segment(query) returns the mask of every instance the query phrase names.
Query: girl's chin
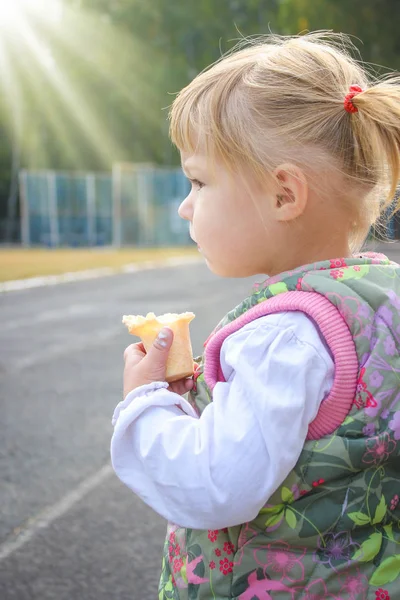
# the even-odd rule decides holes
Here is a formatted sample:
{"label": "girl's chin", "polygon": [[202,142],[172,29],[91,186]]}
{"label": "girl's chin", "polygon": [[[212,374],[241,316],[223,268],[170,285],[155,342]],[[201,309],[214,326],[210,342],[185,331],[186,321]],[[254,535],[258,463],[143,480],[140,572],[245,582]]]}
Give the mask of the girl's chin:
{"label": "girl's chin", "polygon": [[220,265],[210,262],[205,256],[204,258],[206,265],[211,272],[215,275],[224,278],[238,278],[242,277],[241,275],[237,275],[234,271],[223,267]]}
{"label": "girl's chin", "polygon": [[249,274],[245,272],[243,273],[238,270],[237,265],[232,265],[231,267],[228,265],[219,264],[218,261],[213,261],[208,258],[199,246],[198,248],[203,258],[208,269],[214,274],[220,277],[227,278],[245,278],[254,273]]}

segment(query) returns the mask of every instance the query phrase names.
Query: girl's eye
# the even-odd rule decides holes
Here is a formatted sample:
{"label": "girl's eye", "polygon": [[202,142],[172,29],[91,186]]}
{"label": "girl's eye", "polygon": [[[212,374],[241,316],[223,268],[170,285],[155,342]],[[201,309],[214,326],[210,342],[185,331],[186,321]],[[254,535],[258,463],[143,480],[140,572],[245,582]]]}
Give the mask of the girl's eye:
{"label": "girl's eye", "polygon": [[191,184],[199,189],[198,190],[198,191],[201,190],[204,185],[203,183],[196,179],[190,179]]}

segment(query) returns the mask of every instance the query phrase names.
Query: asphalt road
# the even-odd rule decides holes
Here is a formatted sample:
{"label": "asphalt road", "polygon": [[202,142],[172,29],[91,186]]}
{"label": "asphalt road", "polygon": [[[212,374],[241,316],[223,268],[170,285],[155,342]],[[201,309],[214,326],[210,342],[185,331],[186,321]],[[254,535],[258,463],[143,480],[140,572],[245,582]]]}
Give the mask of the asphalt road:
{"label": "asphalt road", "polygon": [[[160,269],[4,294],[0,298],[0,600],[156,600],[165,522],[120,484],[109,467],[109,444],[112,431],[111,414],[121,395],[122,354],[131,339],[120,322],[122,313],[143,314],[150,310],[159,313],[192,310],[198,315],[192,325],[192,336],[195,353],[201,352],[203,342],[219,319],[249,292],[252,281],[219,279],[210,274],[203,265],[190,265],[185,267]],[[396,245],[385,250],[395,260],[400,261],[400,247]]]}
{"label": "asphalt road", "polygon": [[175,268],[160,269],[4,294],[0,298],[0,600],[156,600],[165,522],[120,484],[108,465],[112,412],[121,395],[122,355],[124,348],[133,341],[121,323],[122,314],[143,314],[150,310],[159,313],[192,310],[197,314],[192,326],[192,336],[195,353],[200,353],[204,341],[218,320],[250,291],[252,280],[223,280],[212,276],[202,264]]}

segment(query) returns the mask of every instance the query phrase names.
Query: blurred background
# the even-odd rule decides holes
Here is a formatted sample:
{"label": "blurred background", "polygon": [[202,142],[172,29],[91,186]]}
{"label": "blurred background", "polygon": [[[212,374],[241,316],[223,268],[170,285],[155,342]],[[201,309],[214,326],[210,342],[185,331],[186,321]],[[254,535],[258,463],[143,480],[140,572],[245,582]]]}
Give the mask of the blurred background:
{"label": "blurred background", "polygon": [[167,112],[174,95],[201,70],[233,46],[240,37],[269,32],[289,34],[318,29],[332,29],[350,34],[365,60],[379,72],[381,64],[394,70],[400,67],[400,3],[395,0],[268,0],[97,0],[0,0],[0,123],[2,143],[0,149],[0,243],[57,246],[100,246],[132,244],[139,246],[179,245],[188,243],[186,228],[176,216],[176,207],[188,188],[178,166],[178,157],[168,138]]}
{"label": "blurred background", "polygon": [[[121,315],[192,311],[197,315],[191,327],[194,354],[199,354],[208,335],[220,318],[248,294],[254,281],[219,279],[209,273],[189,244],[188,228],[175,213],[189,186],[180,171],[178,156],[168,138],[167,112],[175,93],[241,38],[267,32],[294,34],[307,30],[331,29],[348,33],[376,73],[400,69],[400,0],[135,0],[0,0],[0,589],[0,600],[151,600],[156,598],[165,523],[117,481],[109,464],[112,413],[122,394],[122,354],[132,340],[121,323]],[[391,218],[387,230],[388,238],[400,238],[398,222]],[[400,260],[400,246],[396,242],[382,249],[392,258]]]}

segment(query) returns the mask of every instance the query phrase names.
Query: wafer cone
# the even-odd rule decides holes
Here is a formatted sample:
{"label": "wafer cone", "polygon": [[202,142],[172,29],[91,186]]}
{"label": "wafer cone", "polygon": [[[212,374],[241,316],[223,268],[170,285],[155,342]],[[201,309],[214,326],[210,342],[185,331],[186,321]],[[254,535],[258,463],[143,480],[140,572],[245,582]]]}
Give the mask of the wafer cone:
{"label": "wafer cone", "polygon": [[168,327],[174,332],[174,339],[168,357],[166,373],[166,382],[172,382],[193,375],[193,359],[189,328],[189,324],[195,317],[194,313],[189,312],[179,314],[169,313],[157,317],[154,313],[148,313],[146,317],[139,315],[138,316],[128,315],[123,316],[122,322],[128,327],[129,333],[140,338],[147,353],[153,343],[159,332],[164,327]]}

